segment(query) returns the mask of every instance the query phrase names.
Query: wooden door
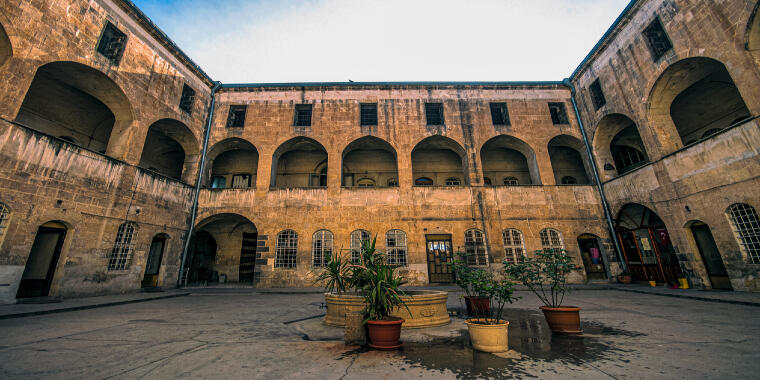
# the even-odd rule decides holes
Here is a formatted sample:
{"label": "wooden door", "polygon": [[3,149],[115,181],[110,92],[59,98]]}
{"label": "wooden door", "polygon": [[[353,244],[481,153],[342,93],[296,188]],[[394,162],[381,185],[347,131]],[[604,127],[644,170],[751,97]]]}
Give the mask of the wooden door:
{"label": "wooden door", "polygon": [[444,235],[426,235],[426,246],[428,266],[429,283],[454,283],[454,273],[448,264],[452,261],[452,250],[451,235],[446,234]]}
{"label": "wooden door", "polygon": [[255,266],[257,241],[257,233],[244,233],[242,235],[242,241],[240,261],[239,272],[239,282],[244,283],[253,283]]}

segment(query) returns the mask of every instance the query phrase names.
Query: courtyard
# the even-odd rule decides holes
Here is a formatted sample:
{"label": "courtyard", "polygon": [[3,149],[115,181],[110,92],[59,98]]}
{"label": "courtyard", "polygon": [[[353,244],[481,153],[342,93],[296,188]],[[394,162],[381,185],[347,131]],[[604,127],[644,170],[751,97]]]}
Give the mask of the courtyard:
{"label": "courtyard", "polygon": [[583,336],[552,336],[538,308],[540,302],[527,290],[516,293],[524,298],[512,305],[506,314],[510,322],[509,339],[510,351],[497,355],[474,352],[470,346],[458,292],[449,293],[448,310],[453,314],[451,324],[442,327],[402,331],[403,350],[387,352],[342,344],[343,330],[322,324],[324,295],[313,291],[285,290],[278,292],[249,288],[192,288],[181,296],[138,303],[0,320],[0,378],[108,379],[113,378],[325,378],[329,379],[408,378],[568,378],[598,379],[615,378],[754,378],[760,368],[756,349],[760,343],[760,316],[757,306],[703,301],[591,287],[569,294],[570,303],[582,307]]}

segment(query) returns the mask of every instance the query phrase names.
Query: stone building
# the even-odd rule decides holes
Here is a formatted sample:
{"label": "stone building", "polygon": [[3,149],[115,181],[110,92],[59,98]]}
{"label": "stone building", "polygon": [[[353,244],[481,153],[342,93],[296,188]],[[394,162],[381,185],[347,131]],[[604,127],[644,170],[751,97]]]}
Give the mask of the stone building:
{"label": "stone building", "polygon": [[453,279],[444,262],[458,251],[471,252],[471,264],[498,269],[504,260],[517,260],[538,248],[565,247],[581,269],[571,277],[574,282],[611,279],[626,267],[636,279],[672,282],[684,277],[695,287],[760,291],[760,227],[756,209],[760,206],[760,133],[755,115],[760,111],[760,32],[757,1],[633,0],[567,81],[507,82],[219,84],[210,78],[128,0],[4,0],[0,2],[0,264],[0,303],[33,296],[81,296],[134,291],[143,287],[227,281],[263,286],[312,286],[313,276],[329,255],[346,254],[371,237],[412,284],[445,283]]}

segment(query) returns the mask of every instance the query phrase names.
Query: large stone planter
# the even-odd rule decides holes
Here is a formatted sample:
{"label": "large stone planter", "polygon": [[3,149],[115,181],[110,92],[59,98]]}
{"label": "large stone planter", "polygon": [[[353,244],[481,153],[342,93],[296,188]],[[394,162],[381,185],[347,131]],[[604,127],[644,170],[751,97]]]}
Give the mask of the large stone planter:
{"label": "large stone planter", "polygon": [[[422,290],[418,291],[407,291],[408,296],[403,297],[409,311],[402,307],[392,315],[405,320],[402,328],[421,328],[445,325],[451,322],[446,306],[448,293],[443,291],[431,291]],[[325,323],[332,326],[344,326],[346,312],[362,311],[364,304],[363,298],[355,293],[338,295],[333,293],[326,293],[325,297],[327,308]]]}

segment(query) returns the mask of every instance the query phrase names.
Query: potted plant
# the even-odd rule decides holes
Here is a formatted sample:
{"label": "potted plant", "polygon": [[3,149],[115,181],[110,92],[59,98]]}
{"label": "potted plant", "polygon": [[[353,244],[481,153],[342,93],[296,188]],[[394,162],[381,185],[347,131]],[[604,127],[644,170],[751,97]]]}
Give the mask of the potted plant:
{"label": "potted plant", "polygon": [[475,268],[468,266],[466,260],[467,254],[458,251],[456,257],[449,265],[455,275],[455,282],[465,293],[464,299],[468,317],[478,314],[478,310],[488,312],[490,308],[490,300],[487,294],[480,294],[478,284],[483,284],[489,278],[490,273],[481,268]]}
{"label": "potted plant", "polygon": [[630,284],[632,281],[632,277],[630,273],[626,270],[623,270],[617,277],[619,283],[626,284]]}
{"label": "potted plant", "polygon": [[351,277],[351,269],[348,261],[343,259],[337,255],[331,255],[326,259],[328,260],[323,268],[316,275],[314,282],[316,284],[323,284],[326,293],[331,293],[335,292],[339,295],[343,293],[353,285],[350,283]]}
{"label": "potted plant", "polygon": [[564,295],[571,290],[567,285],[567,275],[574,270],[580,269],[572,263],[572,259],[564,249],[546,249],[536,251],[533,257],[525,257],[522,263],[504,262],[505,271],[508,276],[522,283],[538,297],[544,305],[540,307],[552,332],[566,334],[580,334],[582,331],[580,327],[579,307],[563,305]]}
{"label": "potted plant", "polygon": [[506,278],[499,281],[495,280],[492,275],[487,278],[484,278],[478,286],[480,287],[481,295],[485,295],[490,301],[491,307],[486,311],[480,310],[478,317],[467,319],[466,322],[471,342],[474,349],[485,352],[503,352],[508,350],[508,328],[509,322],[502,318],[504,307],[507,303],[512,303],[520,297],[513,297],[513,283],[510,279]]}

